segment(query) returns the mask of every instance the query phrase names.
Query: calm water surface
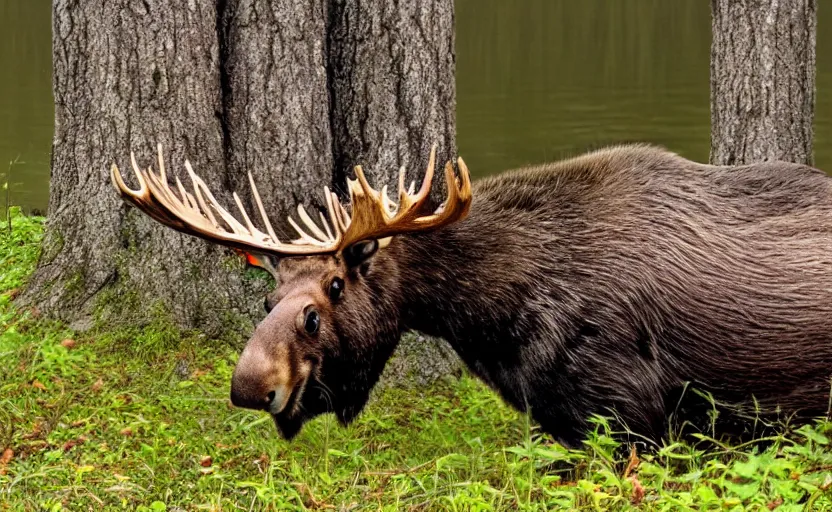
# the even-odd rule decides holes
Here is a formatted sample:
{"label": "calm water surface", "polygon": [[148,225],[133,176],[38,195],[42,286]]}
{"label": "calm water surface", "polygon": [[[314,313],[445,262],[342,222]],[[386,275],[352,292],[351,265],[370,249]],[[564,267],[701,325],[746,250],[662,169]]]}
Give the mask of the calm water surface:
{"label": "calm water surface", "polygon": [[[690,158],[707,162],[709,150],[709,76],[710,20],[709,3],[702,0],[536,0],[457,0],[457,118],[459,151],[476,177],[514,167],[564,157],[607,144],[625,141],[645,141],[661,144]],[[30,210],[46,211],[48,201],[49,161],[54,112],[51,91],[51,4],[45,0],[0,0],[0,183],[5,182],[10,161],[18,160],[10,169],[11,202]],[[832,173],[832,10],[821,8],[819,13],[817,98],[815,128],[815,165]]]}

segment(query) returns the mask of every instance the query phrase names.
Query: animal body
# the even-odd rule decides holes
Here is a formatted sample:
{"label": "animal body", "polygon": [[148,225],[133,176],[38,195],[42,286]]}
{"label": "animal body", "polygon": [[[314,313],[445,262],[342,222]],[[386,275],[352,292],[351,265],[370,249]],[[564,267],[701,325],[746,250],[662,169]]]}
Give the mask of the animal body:
{"label": "animal body", "polygon": [[[251,226],[220,228],[219,205],[194,200],[162,199],[166,181],[148,173],[140,174],[150,184],[138,192],[128,190],[114,168],[113,178],[124,198],[173,228],[260,255],[279,283],[266,302],[268,312],[243,350],[230,384],[233,404],[271,412],[282,435],[292,439],[309,419],[331,411],[346,425],[361,411],[403,332],[412,330],[445,338],[471,370],[518,410],[529,410],[543,430],[568,447],[578,444],[591,426],[591,415],[612,415],[632,433],[657,442],[668,432],[668,417],[683,410],[682,390],[689,384],[712,394],[715,401],[762,416],[811,418],[828,414],[832,384],[832,180],[818,169],[779,161],[723,168],[699,164],[655,146],[633,145],[608,148],[566,160],[507,172],[470,184],[465,163],[459,160],[460,179],[447,164],[448,199],[436,213],[423,211],[434,159],[420,194],[406,193],[401,182],[398,206],[375,192],[362,177],[350,183],[351,205],[344,209],[327,190],[330,221],[307,229],[293,246]],[[208,211],[214,211],[216,230],[198,226]]]}

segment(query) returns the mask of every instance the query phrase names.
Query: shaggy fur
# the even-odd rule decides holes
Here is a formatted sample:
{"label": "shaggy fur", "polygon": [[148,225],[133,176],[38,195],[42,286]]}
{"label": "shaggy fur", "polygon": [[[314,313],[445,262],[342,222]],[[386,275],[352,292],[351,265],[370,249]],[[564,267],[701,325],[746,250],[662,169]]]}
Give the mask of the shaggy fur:
{"label": "shaggy fur", "polygon": [[[680,394],[688,382],[741,411],[809,418],[828,414],[832,373],[832,179],[811,167],[779,162],[733,167],[708,167],[651,146],[619,146],[565,161],[508,172],[475,182],[470,215],[461,222],[433,232],[399,237],[360,265],[349,267],[338,257],[286,258],[279,263],[281,296],[309,286],[325,290],[332,275],[342,275],[348,284],[340,302],[324,305],[326,330],[315,340],[270,340],[295,346],[296,353],[315,352],[315,370],[295,406],[275,417],[284,435],[291,438],[310,417],[333,410],[345,424],[360,411],[402,332],[412,329],[447,339],[471,370],[519,410],[529,410],[541,427],[565,445],[575,445],[585,436],[591,414],[615,415],[628,430],[655,442],[668,433],[668,415],[687,412]],[[740,412],[725,429],[746,428]],[[249,344],[267,343],[257,332]],[[273,310],[263,324],[277,321]],[[690,408],[688,420],[703,411]]]}

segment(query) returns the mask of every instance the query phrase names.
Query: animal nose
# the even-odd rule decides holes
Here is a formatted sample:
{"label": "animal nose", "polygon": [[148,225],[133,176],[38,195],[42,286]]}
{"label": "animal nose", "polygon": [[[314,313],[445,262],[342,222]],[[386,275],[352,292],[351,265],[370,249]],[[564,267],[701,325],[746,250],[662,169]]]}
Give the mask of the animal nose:
{"label": "animal nose", "polygon": [[251,391],[251,387],[239,385],[232,381],[231,392],[231,401],[234,406],[242,408],[257,410],[268,410],[275,396],[275,392],[273,391],[263,394],[255,391]]}
{"label": "animal nose", "polygon": [[247,382],[245,378],[240,378],[238,375],[237,378],[232,377],[231,396],[231,401],[234,406],[248,409],[268,411],[275,415],[282,410],[287,400],[290,390],[283,386],[278,386],[266,392],[262,386],[251,382]]}

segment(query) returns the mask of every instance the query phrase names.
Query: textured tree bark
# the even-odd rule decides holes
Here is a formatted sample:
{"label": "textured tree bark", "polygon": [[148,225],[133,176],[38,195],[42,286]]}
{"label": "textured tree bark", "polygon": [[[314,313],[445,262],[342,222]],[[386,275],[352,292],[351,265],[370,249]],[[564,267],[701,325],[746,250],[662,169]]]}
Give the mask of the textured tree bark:
{"label": "textured tree bark", "polygon": [[[262,299],[271,283],[243,278],[242,261],[229,250],[165,228],[121,202],[110,183],[109,166],[115,161],[134,187],[128,154],[133,149],[141,166],[155,165],[155,141],[162,141],[169,173],[183,176],[183,159],[188,158],[218,198],[233,211],[232,191],[249,192],[244,170],[251,170],[266,203],[283,217],[313,182],[317,190],[330,168],[326,82],[323,73],[323,7],[314,2],[270,6],[268,1],[190,2],[183,0],[149,0],[139,3],[123,1],[105,4],[56,0],[53,5],[54,90],[56,109],[49,220],[42,259],[23,299],[50,315],[67,320],[90,317],[93,312],[135,323],[149,318],[149,304],[159,302],[182,327],[197,327],[211,336],[232,331],[237,339],[249,334],[252,321],[262,316]],[[278,36],[293,37],[291,52]]]}
{"label": "textured tree bark", "polygon": [[431,145],[436,142],[438,171],[432,190],[434,199],[439,199],[444,191],[444,174],[440,171],[446,161],[455,157],[455,93],[454,6],[452,0],[333,0],[330,8],[329,57],[335,188],[345,191],[345,179],[353,176],[353,166],[361,165],[373,185],[377,187],[387,183],[395,193],[399,166],[405,166],[409,180],[417,180],[417,187],[424,174]]}
{"label": "textured tree bark", "polygon": [[323,186],[331,184],[332,158],[326,64],[325,0],[228,0],[223,19],[222,81],[224,98],[229,185],[249,200],[250,211],[256,211],[250,201],[246,171],[252,171],[267,211],[281,214],[271,216],[275,229],[294,238],[296,234],[284,219],[300,202],[309,207],[324,208]]}
{"label": "textured tree bark", "polygon": [[[111,184],[108,168],[115,162],[135,187],[129,163],[130,150],[135,151],[140,166],[155,165],[155,141],[162,143],[170,172],[181,173],[183,159],[189,158],[208,184],[216,186],[224,181],[223,136],[217,113],[221,112],[215,4],[166,0],[97,3],[56,0],[53,4],[53,33],[55,120],[49,217],[43,255],[26,293],[47,314],[68,320],[91,314],[98,307],[117,306],[126,315],[143,313],[151,299],[160,300],[183,325],[210,325],[219,308],[238,307],[242,284],[238,275],[223,268],[220,248],[162,227],[120,202]],[[188,34],[188,44],[182,44],[181,34]]]}
{"label": "textured tree bark", "polygon": [[711,54],[711,111],[712,123],[711,162],[717,164],[733,164],[775,159],[811,164],[815,92],[816,0],[711,0],[713,38]]}
{"label": "textured tree bark", "polygon": [[[432,144],[437,143],[437,169],[432,188],[432,207],[438,206],[445,192],[443,167],[446,161],[455,159],[455,84],[454,5],[453,0],[331,0],[328,33],[329,55],[329,81],[332,115],[334,188],[343,194],[346,190],[346,178],[354,178],[353,166],[361,165],[371,184],[378,189],[387,184],[393,196],[396,192],[399,167],[405,166],[408,183],[415,179],[418,187],[423,177]],[[445,341],[406,334],[385,373],[386,382],[423,384],[460,369],[460,362]]]}

